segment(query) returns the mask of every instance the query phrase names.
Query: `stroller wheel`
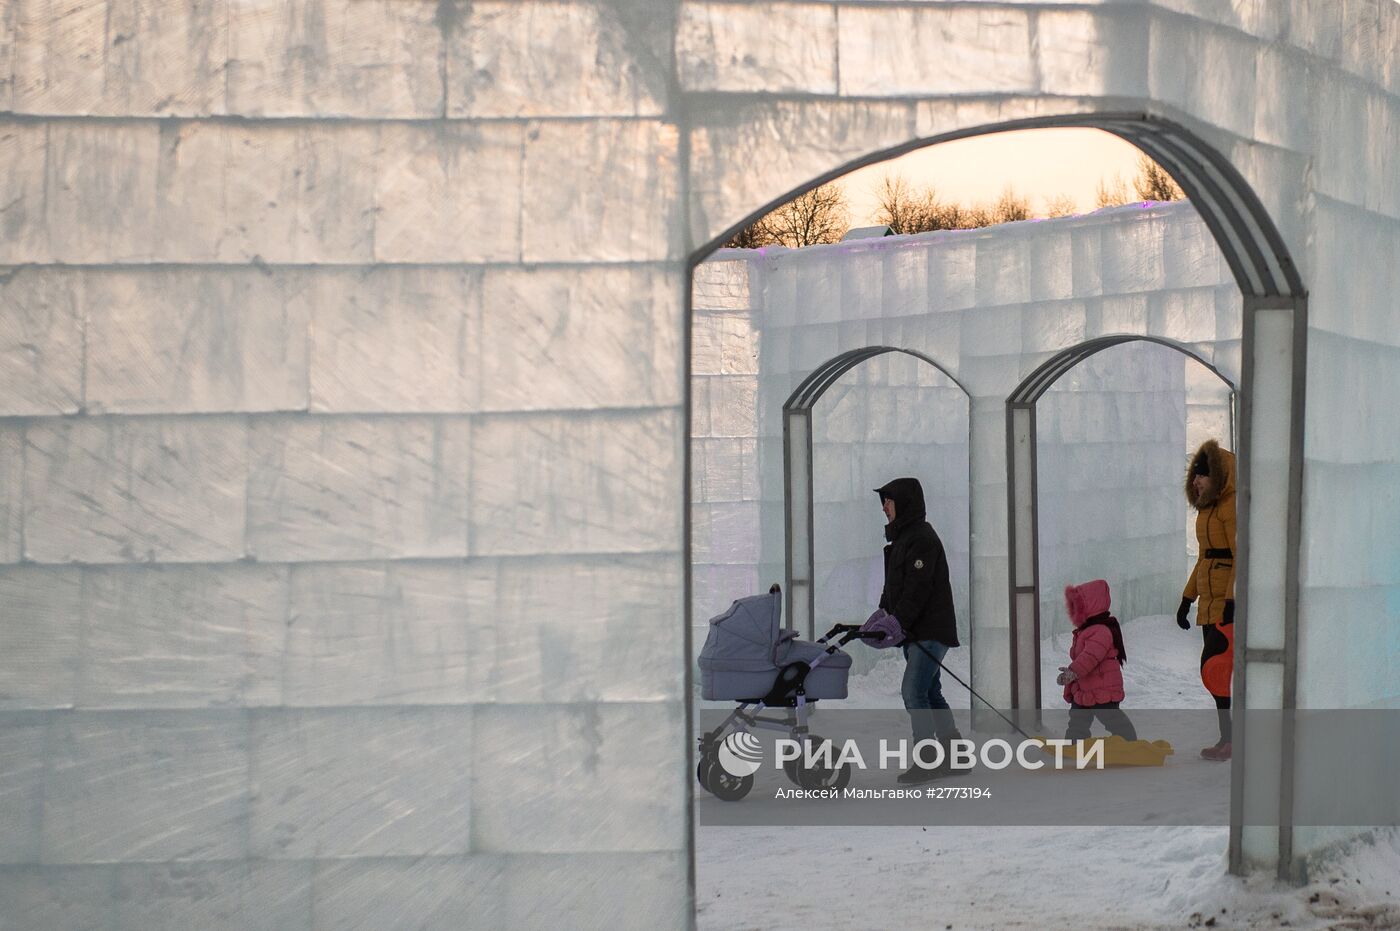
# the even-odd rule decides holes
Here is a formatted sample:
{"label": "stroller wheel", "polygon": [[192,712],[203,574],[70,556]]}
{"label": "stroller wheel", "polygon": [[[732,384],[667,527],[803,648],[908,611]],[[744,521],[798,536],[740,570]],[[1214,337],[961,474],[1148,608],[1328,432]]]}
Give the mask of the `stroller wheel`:
{"label": "stroller wheel", "polygon": [[745,797],[750,791],[754,783],[754,777],[750,775],[738,777],[732,775],[715,763],[707,768],[705,788],[722,801],[737,801]]}
{"label": "stroller wheel", "polygon": [[[834,768],[824,767],[817,761],[823,758],[819,756],[812,761],[816,764],[809,767],[802,765],[808,760],[804,758],[784,762],[784,768],[789,778],[800,787],[806,789],[842,789],[849,783],[852,773],[850,764],[846,763]],[[826,742],[824,738],[812,734],[809,739],[811,746],[820,747]]]}
{"label": "stroller wheel", "polygon": [[697,764],[696,774],[697,780],[701,787],[709,791],[708,781],[710,768],[714,765],[714,760],[706,755],[702,755]]}
{"label": "stroller wheel", "polygon": [[852,769],[848,762],[838,767],[831,769],[819,766],[808,769],[798,769],[798,783],[802,788],[811,789],[831,789],[839,791],[849,783],[852,775]]}

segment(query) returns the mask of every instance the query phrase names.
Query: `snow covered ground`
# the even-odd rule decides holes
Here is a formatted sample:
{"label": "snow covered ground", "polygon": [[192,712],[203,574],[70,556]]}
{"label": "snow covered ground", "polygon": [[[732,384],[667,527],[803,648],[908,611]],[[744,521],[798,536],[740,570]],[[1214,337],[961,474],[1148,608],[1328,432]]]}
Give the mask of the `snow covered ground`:
{"label": "snow covered ground", "polygon": [[[1228,830],[1220,827],[709,827],[697,825],[697,910],[700,929],[933,929],[1100,929],[1233,928],[1347,929],[1400,928],[1400,831],[1387,829],[1315,869],[1313,882],[1301,889],[1277,884],[1262,876],[1243,881],[1224,873]],[[1198,680],[1199,632],[1178,630],[1171,617],[1140,618],[1125,624],[1127,708],[1212,708]],[[899,686],[903,663],[894,650],[868,673],[851,679],[851,697],[843,708],[900,707]],[[1042,643],[1043,707],[1064,707],[1052,677],[1068,651],[1068,636]],[[946,681],[944,691],[953,707],[968,707],[968,694],[956,682]],[[967,650],[954,650],[947,666],[966,680]],[[1177,751],[1195,757],[1195,747]]]}
{"label": "snow covered ground", "polygon": [[1258,929],[1400,928],[1400,834],[1392,830],[1342,855],[1302,889],[1279,885],[1262,876],[1243,881],[1225,874],[1226,828],[1048,828],[790,827],[701,829],[697,837],[697,907],[699,928],[823,931],[827,929],[1175,929],[1196,927]]}

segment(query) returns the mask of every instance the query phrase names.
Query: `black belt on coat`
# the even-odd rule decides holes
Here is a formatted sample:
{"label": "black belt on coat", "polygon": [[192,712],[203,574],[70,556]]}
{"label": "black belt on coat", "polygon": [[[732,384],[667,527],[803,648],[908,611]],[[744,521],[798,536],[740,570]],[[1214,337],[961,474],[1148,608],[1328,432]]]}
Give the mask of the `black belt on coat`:
{"label": "black belt on coat", "polygon": [[1232,551],[1228,548],[1209,548],[1204,551],[1204,557],[1211,559],[1227,559],[1233,556]]}

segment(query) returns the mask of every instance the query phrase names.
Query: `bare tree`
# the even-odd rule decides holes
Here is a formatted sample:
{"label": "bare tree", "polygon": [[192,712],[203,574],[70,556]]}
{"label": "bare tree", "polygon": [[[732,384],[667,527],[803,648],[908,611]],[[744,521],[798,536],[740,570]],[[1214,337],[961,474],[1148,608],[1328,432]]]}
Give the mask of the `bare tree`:
{"label": "bare tree", "polygon": [[728,248],[754,249],[777,243],[771,232],[764,223],[765,217],[758,220],[734,234],[724,245]]}
{"label": "bare tree", "polygon": [[1145,154],[1139,154],[1137,172],[1132,181],[1132,187],[1136,197],[1129,193],[1128,185],[1121,176],[1116,174],[1110,179],[1103,179],[1099,182],[1096,193],[1096,206],[1101,207],[1116,206],[1139,201],[1170,201],[1184,199],[1185,195],[1183,191],[1163,168]]}
{"label": "bare tree", "polygon": [[886,175],[876,193],[877,207],[874,218],[879,222],[889,226],[894,233],[901,235],[928,231],[939,227],[932,224],[939,205],[934,191],[930,186],[917,191],[900,176]]}
{"label": "bare tree", "polygon": [[810,190],[775,209],[732,237],[726,245],[739,248],[755,248],[768,245],[778,244],[794,248],[839,241],[850,228],[848,207],[844,191],[838,184],[829,183]]}
{"label": "bare tree", "polygon": [[914,188],[900,176],[886,177],[877,192],[876,220],[889,226],[897,235],[942,230],[972,229],[1026,218],[1030,216],[1029,202],[1008,186],[996,203],[990,206],[979,204],[964,204],[941,200],[932,187]]}
{"label": "bare tree", "polygon": [[1184,192],[1170,175],[1159,165],[1145,154],[1139,154],[1138,171],[1133,183],[1138,197],[1145,201],[1172,201],[1186,198]]}
{"label": "bare tree", "polygon": [[1029,219],[1031,215],[1030,207],[1028,199],[1018,194],[1011,185],[1007,185],[991,209],[992,223],[999,223],[1014,222]]}
{"label": "bare tree", "polygon": [[980,204],[965,205],[952,203],[939,204],[935,220],[935,228],[952,230],[981,228],[992,225],[996,222],[992,209]]}
{"label": "bare tree", "polygon": [[1077,213],[1077,204],[1073,197],[1064,193],[1045,198],[1045,208],[1042,214],[1048,218],[1054,218],[1071,216]]}
{"label": "bare tree", "polygon": [[1100,208],[1123,205],[1132,202],[1132,198],[1129,196],[1127,186],[1120,174],[1115,174],[1111,179],[1105,178],[1098,182],[1095,199],[1096,207]]}

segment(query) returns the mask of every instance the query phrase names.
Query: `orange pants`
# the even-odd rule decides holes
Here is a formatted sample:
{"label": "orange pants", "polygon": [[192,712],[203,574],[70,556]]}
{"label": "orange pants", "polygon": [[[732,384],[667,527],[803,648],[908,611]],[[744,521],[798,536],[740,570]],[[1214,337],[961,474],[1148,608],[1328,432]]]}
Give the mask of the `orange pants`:
{"label": "orange pants", "polygon": [[1231,694],[1231,682],[1233,667],[1233,639],[1234,629],[1232,624],[1202,625],[1203,645],[1201,657],[1200,673],[1203,684],[1214,697],[1228,699]]}

